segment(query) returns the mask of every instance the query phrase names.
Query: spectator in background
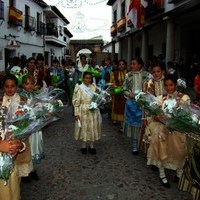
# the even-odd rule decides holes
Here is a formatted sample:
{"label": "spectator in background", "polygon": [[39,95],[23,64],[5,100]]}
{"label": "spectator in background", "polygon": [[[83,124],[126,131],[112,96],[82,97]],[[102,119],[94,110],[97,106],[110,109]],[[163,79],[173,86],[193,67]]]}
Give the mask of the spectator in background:
{"label": "spectator in background", "polygon": [[[124,111],[125,109],[125,100],[124,95],[122,91],[124,81],[127,73],[126,64],[125,60],[121,59],[118,64],[118,69],[112,72],[111,75],[110,81],[113,85],[111,86],[115,89],[113,90],[118,92],[114,93],[112,104],[112,116],[113,124],[116,124],[118,121],[120,124],[120,132],[123,132]],[[116,89],[118,90],[115,90]]]}
{"label": "spectator in background", "polygon": [[45,76],[44,67],[44,57],[41,55],[39,55],[36,60],[36,69],[38,70],[37,85],[39,85],[41,87],[43,86],[44,74]]}
{"label": "spectator in background", "polygon": [[63,88],[64,77],[64,73],[62,69],[59,64],[59,60],[58,59],[54,59],[52,62],[52,67],[50,68],[51,84],[55,87]]}
{"label": "spectator in background", "polygon": [[117,60],[113,60],[112,63],[112,70],[113,72],[117,70],[118,68],[118,61]]}
{"label": "spectator in background", "polygon": [[106,88],[106,84],[110,82],[110,74],[112,70],[111,59],[109,58],[105,58],[104,63],[104,65],[101,71],[101,82],[100,80],[101,84],[101,89],[105,89]]}
{"label": "spectator in background", "polygon": [[199,105],[200,101],[200,65],[198,65],[197,75],[196,76],[194,80],[194,88],[196,95],[196,101]]}
{"label": "spectator in background", "polygon": [[72,102],[72,98],[75,85],[74,81],[75,67],[73,64],[71,59],[64,59],[62,63],[62,67],[64,72],[65,78],[65,91],[66,91],[69,102],[70,106]]}
{"label": "spectator in background", "polygon": [[80,55],[80,60],[78,61],[78,65],[76,66],[75,73],[75,83],[76,83],[82,78],[83,74],[83,72],[87,70],[89,67],[88,63],[87,65],[86,56],[83,54]]}
{"label": "spectator in background", "polygon": [[[33,77],[35,84],[34,83],[35,87],[34,89],[37,89],[41,87],[38,85],[37,86],[38,78],[38,70],[36,68],[36,59],[32,57],[31,57],[29,58],[28,58],[26,67],[23,69],[23,73],[32,77]],[[18,80],[21,87],[21,82],[22,80],[19,81],[19,78]]]}

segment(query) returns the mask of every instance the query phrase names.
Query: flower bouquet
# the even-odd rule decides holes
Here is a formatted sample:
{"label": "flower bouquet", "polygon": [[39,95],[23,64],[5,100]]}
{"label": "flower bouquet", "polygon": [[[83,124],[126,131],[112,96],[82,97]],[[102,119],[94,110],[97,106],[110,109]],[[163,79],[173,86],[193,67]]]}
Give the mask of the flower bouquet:
{"label": "flower bouquet", "polygon": [[[35,132],[40,130],[46,125],[55,121],[59,119],[56,115],[58,111],[62,110],[64,107],[60,100],[56,99],[57,95],[54,94],[55,90],[43,90],[40,94],[34,97],[27,105],[23,105],[19,106],[15,112],[12,111],[17,107],[15,101],[12,101],[8,110],[4,107],[0,107],[0,131],[2,140],[14,138],[22,140],[26,139],[30,135]],[[6,181],[8,180],[13,169],[14,165],[14,161],[11,155],[7,153],[1,153],[0,162],[0,178]]]}
{"label": "flower bouquet", "polygon": [[163,114],[163,112],[161,108],[163,106],[161,106],[162,104],[160,100],[150,93],[148,92],[144,92],[140,91],[142,92],[136,92],[135,96],[135,100],[138,106],[142,108],[147,111],[148,114],[151,115],[159,115]]}
{"label": "flower bouquet", "polygon": [[109,92],[108,93],[109,89],[109,86],[106,90],[102,90],[98,89],[93,93],[93,96],[91,100],[90,107],[89,105],[89,110],[93,110],[97,109],[100,105],[103,105],[109,102],[110,102],[111,98],[111,96]]}
{"label": "flower bouquet", "polygon": [[[14,167],[14,164],[12,156],[8,153],[0,153],[0,178],[6,181],[4,184],[5,186],[7,182],[6,182],[9,178],[11,174]],[[7,114],[7,108],[5,107],[0,107],[0,129],[1,141],[7,139],[8,133],[10,138],[10,134],[5,131],[5,127],[6,123],[5,122]]]}
{"label": "flower bouquet", "polygon": [[195,106],[191,104],[186,103],[180,104],[175,100],[170,100],[170,99],[165,101],[162,108],[164,113],[168,117],[166,121],[166,124],[169,129],[176,130],[180,132],[191,134],[200,134],[200,111],[199,107]]}

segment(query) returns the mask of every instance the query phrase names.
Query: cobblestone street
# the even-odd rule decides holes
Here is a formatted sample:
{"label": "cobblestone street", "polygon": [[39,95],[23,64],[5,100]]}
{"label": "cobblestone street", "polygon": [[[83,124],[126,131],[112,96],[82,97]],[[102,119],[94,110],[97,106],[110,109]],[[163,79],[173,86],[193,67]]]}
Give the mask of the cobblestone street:
{"label": "cobblestone street", "polygon": [[80,151],[81,143],[74,140],[73,134],[74,126],[74,122],[70,106],[63,114],[63,119],[58,121],[44,129],[44,147],[46,156],[42,163],[35,166],[40,177],[40,181],[33,181],[27,184],[21,183],[22,193],[22,200],[191,200],[193,196],[177,189],[177,184],[171,181],[174,175],[174,172],[168,172],[171,188],[167,189],[160,185],[158,176],[158,172],[153,172],[150,167],[146,166],[145,155],[132,156],[131,151],[129,138],[118,132],[119,127],[112,125],[111,120],[107,120],[107,115],[103,114],[103,122],[102,139],[95,144],[97,155],[82,155]]}

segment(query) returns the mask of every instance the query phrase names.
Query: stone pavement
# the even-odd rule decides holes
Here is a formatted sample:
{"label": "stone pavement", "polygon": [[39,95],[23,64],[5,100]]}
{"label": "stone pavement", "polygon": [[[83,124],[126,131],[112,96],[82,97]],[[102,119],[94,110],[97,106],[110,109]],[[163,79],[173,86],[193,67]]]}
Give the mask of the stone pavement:
{"label": "stone pavement", "polygon": [[[146,166],[145,156],[141,154],[137,156],[131,155],[130,140],[128,138],[118,132],[118,127],[112,125],[111,121],[107,119],[105,114],[103,114],[103,122],[102,139],[95,144],[97,151],[97,155],[82,155],[80,152],[80,147],[81,143],[79,141],[75,141],[73,136],[74,122],[71,111],[71,107],[68,107],[64,113],[63,111],[63,119],[52,124],[44,129],[44,146],[46,156],[42,163],[35,166],[40,176],[40,180],[25,184],[26,183],[21,183],[22,193],[22,200],[191,200],[192,196],[188,193],[177,190],[177,184],[171,182],[171,188],[169,189],[164,188],[160,183],[158,176],[158,172],[153,172],[150,167]],[[175,173],[168,171],[169,178],[172,179]]]}

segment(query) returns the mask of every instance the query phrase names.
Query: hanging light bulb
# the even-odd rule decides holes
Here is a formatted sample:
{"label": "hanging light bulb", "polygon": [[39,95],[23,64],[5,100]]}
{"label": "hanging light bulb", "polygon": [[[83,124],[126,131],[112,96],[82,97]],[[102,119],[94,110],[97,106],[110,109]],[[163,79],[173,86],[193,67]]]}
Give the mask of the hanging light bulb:
{"label": "hanging light bulb", "polygon": [[69,8],[80,8],[82,5],[82,0],[65,0],[66,2],[66,7]]}
{"label": "hanging light bulb", "polygon": [[85,16],[84,14],[79,11],[75,14],[72,28],[75,32],[82,33],[80,32],[85,32],[86,27]]}

